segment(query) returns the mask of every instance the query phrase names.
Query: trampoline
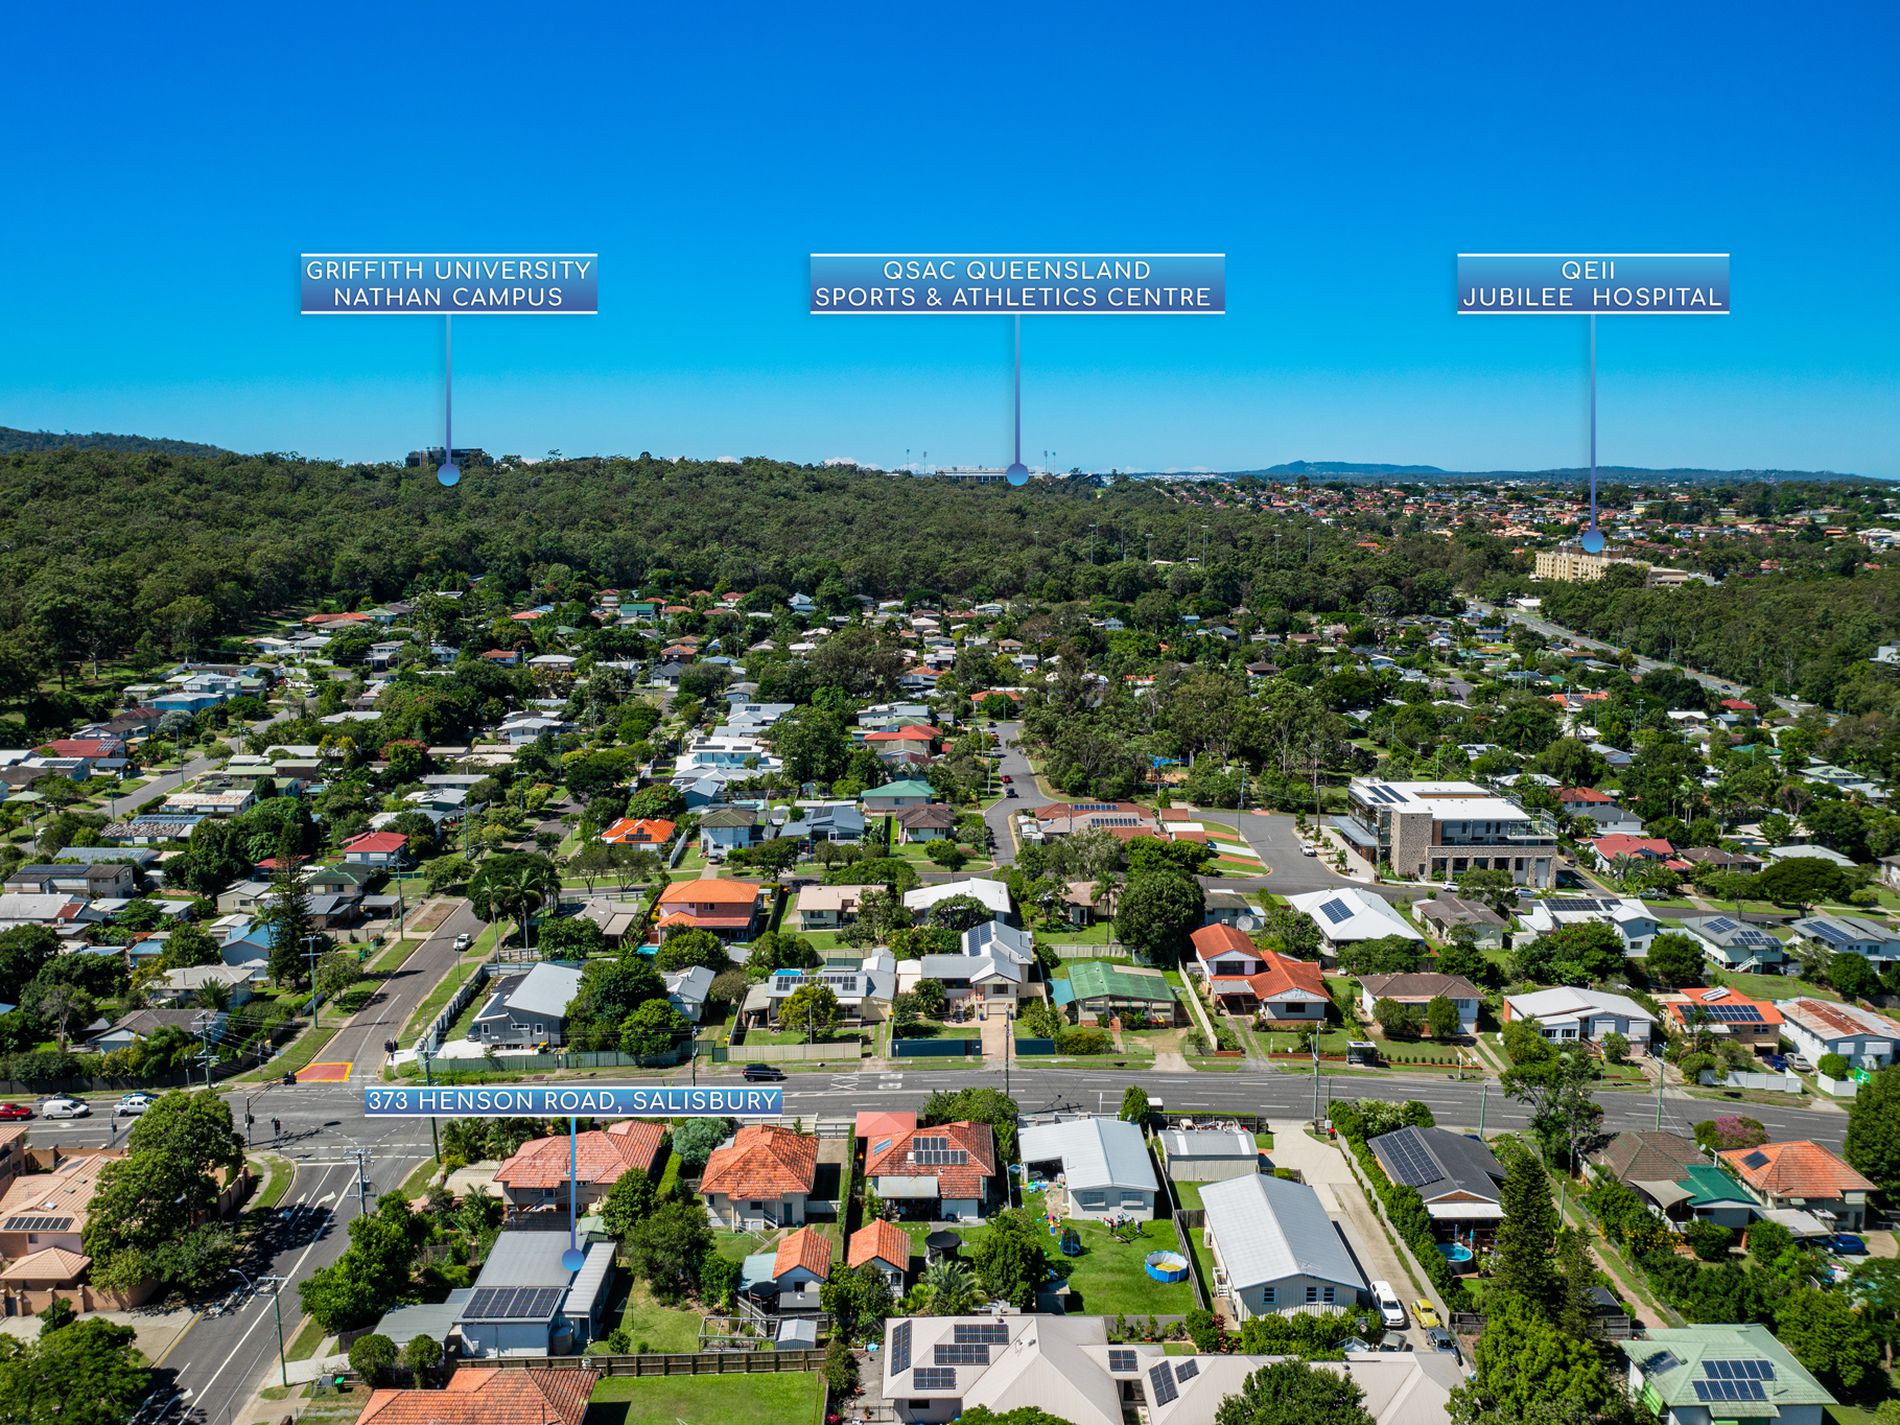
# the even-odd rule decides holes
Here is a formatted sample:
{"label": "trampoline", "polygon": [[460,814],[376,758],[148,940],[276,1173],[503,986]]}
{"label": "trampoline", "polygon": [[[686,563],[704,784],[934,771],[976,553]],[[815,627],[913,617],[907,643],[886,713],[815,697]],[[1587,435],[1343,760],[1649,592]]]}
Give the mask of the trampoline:
{"label": "trampoline", "polygon": [[1168,1283],[1180,1282],[1186,1279],[1189,1269],[1187,1260],[1181,1253],[1172,1251],[1157,1251],[1147,1255],[1145,1262],[1147,1274],[1157,1281]]}

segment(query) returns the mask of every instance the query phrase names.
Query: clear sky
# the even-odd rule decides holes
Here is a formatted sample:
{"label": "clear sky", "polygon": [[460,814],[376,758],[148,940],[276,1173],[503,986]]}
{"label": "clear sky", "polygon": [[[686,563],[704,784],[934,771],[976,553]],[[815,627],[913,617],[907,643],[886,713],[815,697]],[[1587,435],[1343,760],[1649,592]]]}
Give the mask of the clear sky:
{"label": "clear sky", "polygon": [[599,251],[602,315],[591,319],[466,318],[456,325],[456,440],[501,452],[635,452],[992,463],[1008,459],[1009,321],[811,318],[803,286],[809,251],[1225,251],[1229,316],[1025,321],[1024,454],[1097,469],[1245,468],[1305,457],[1488,468],[1574,465],[1586,459],[1585,322],[1453,317],[1457,251],[1730,251],[1734,316],[1606,321],[1600,327],[1600,459],[1609,465],[1818,468],[1900,477],[1900,86],[1894,5],[1458,5],[528,5],[524,4],[22,6],[8,13],[0,104],[0,425],[151,434],[354,459],[389,458],[440,438],[441,323],[433,318],[300,319],[294,282],[299,251]]}

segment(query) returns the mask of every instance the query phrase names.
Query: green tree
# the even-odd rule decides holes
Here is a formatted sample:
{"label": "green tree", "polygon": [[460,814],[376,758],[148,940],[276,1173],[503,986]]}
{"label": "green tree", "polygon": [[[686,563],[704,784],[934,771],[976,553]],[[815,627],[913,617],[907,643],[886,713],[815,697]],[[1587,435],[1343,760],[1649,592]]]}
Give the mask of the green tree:
{"label": "green tree", "polygon": [[349,1348],[348,1357],[351,1369],[369,1385],[376,1386],[386,1384],[399,1356],[398,1348],[388,1336],[371,1332],[357,1339]]}
{"label": "green tree", "polygon": [[372,1322],[397,1301],[407,1289],[417,1246],[406,1218],[378,1212],[353,1218],[348,1229],[350,1244],[334,1263],[312,1273],[298,1288],[302,1306],[326,1332],[337,1332]]}
{"label": "green tree", "polygon": [[1521,1148],[1507,1153],[1508,1161],[1500,1198],[1503,1214],[1496,1238],[1496,1267],[1494,1278],[1497,1289],[1512,1293],[1540,1311],[1554,1310],[1557,1300],[1557,1285],[1553,1269],[1558,1222],[1547,1175],[1534,1156]]}
{"label": "green tree", "polygon": [[896,1311],[896,1304],[888,1280],[882,1272],[867,1264],[860,1267],[834,1267],[830,1277],[820,1286],[820,1305],[832,1317],[836,1334],[848,1342],[880,1334],[886,1319]]}
{"label": "green tree", "polygon": [[631,1270],[649,1285],[657,1299],[670,1303],[682,1300],[698,1280],[703,1259],[712,1247],[712,1235],[704,1206],[695,1201],[671,1200],[658,1205],[634,1226],[623,1246]]}
{"label": "green tree", "polygon": [[995,1088],[973,1088],[933,1092],[922,1110],[920,1121],[928,1126],[957,1122],[985,1123],[991,1128],[1000,1154],[1005,1161],[1015,1158],[1017,1125],[1021,1112],[1016,1101]]}
{"label": "green tree", "polygon": [[1843,1153],[1850,1165],[1889,1193],[1900,1191],[1900,1066],[1890,1066],[1875,1072],[1850,1101]]}
{"label": "green tree", "polygon": [[1495,1291],[1486,1295],[1486,1324],[1473,1353],[1474,1377],[1451,1394],[1450,1418],[1457,1425],[1530,1425],[1534,1422],[1572,1422],[1583,1425],[1599,1420],[1619,1397],[1620,1385],[1607,1372],[1595,1345],[1588,1339],[1564,1336],[1537,1305],[1510,1291]]}
{"label": "green tree", "polygon": [[1341,1374],[1294,1360],[1281,1360],[1248,1374],[1239,1392],[1221,1401],[1215,1413],[1216,1425],[1335,1425],[1374,1425],[1374,1417],[1363,1408],[1364,1391],[1358,1383]]}
{"label": "green tree", "polygon": [[1681,987],[1701,984],[1708,978],[1708,968],[1701,945],[1688,935],[1673,931],[1661,933],[1654,938],[1643,962],[1644,971],[1651,984],[1673,989]]}
{"label": "green tree", "polygon": [[272,980],[282,987],[305,983],[311,957],[306,953],[317,943],[328,944],[328,938],[317,933],[310,916],[303,849],[291,823],[286,822],[275,847],[277,866],[273,876],[273,890],[261,919],[269,928],[271,943],[269,967]]}
{"label": "green tree", "polygon": [[1531,1114],[1531,1127],[1548,1161],[1561,1161],[1571,1166],[1579,1143],[1593,1133],[1603,1113],[1589,1093],[1598,1069],[1587,1048],[1578,1044],[1551,1049],[1548,1056],[1515,1063],[1501,1077],[1500,1084],[1505,1093],[1527,1106]]}
{"label": "green tree", "polygon": [[599,924],[583,915],[543,919],[538,931],[538,951],[541,959],[574,962],[583,962],[606,952],[605,936]]}
{"label": "green tree", "polygon": [[989,1229],[971,1250],[971,1261],[983,1290],[991,1299],[1005,1301],[1024,1311],[1033,1310],[1037,1292],[1053,1275],[1043,1244],[1044,1238],[1036,1220],[1024,1209],[1011,1209],[991,1219]]}
{"label": "green tree", "polygon": [[415,1384],[419,1386],[425,1385],[441,1367],[445,1356],[444,1346],[439,1341],[425,1334],[418,1334],[403,1347],[401,1359],[404,1366],[410,1371]]}
{"label": "green tree", "polygon": [[835,992],[828,986],[818,983],[808,983],[800,986],[786,998],[780,1008],[779,1025],[787,1031],[806,1034],[814,1040],[829,1036],[840,1019],[840,1007]]}
{"label": "green tree", "polygon": [[655,1202],[654,1189],[646,1171],[630,1167],[614,1183],[602,1201],[600,1212],[603,1227],[612,1238],[624,1244],[630,1237],[638,1222],[650,1212]]}
{"label": "green tree", "polygon": [[642,1058],[659,1058],[682,1044],[692,1033],[692,1023],[665,999],[652,999],[638,1006],[622,1023],[619,1044],[620,1052]]}
{"label": "green tree", "polygon": [[134,1329],[91,1316],[28,1343],[11,1338],[0,1344],[0,1419],[11,1425],[120,1425],[129,1420],[151,1388],[151,1373],[142,1354],[134,1347]]}
{"label": "green tree", "polygon": [[695,1173],[702,1169],[712,1151],[721,1144],[731,1130],[726,1120],[709,1118],[695,1118],[677,1122],[671,1130],[672,1151],[680,1158],[683,1166]]}
{"label": "green tree", "polygon": [[698,966],[718,971],[726,969],[728,957],[723,943],[712,932],[698,929],[683,929],[668,935],[655,956],[656,968],[667,973]]}
{"label": "green tree", "polygon": [[1375,1001],[1372,1015],[1388,1038],[1409,1038],[1416,1034],[1420,1019],[1420,1013],[1416,1005],[1387,998],[1380,998]]}
{"label": "green tree", "polygon": [[926,1314],[941,1316],[965,1315],[971,1313],[981,1301],[981,1294],[970,1268],[961,1262],[946,1258],[939,1258],[926,1266],[916,1293],[921,1311]]}
{"label": "green tree", "polygon": [[1458,1037],[1461,1031],[1461,1021],[1456,1005],[1447,997],[1438,994],[1429,1000],[1424,1009],[1424,1023],[1434,1041],[1444,1042]]}
{"label": "green tree", "polygon": [[1843,1393],[1853,1392],[1878,1364],[1881,1352],[1878,1336],[1862,1312],[1851,1305],[1842,1293],[1800,1285],[1781,1296],[1774,1306],[1775,1334],[1804,1367]]}
{"label": "green tree", "polygon": [[128,1136],[126,1156],[104,1167],[82,1231],[82,1244],[93,1259],[91,1281],[105,1288],[127,1289],[149,1281],[196,1291],[213,1285],[227,1273],[235,1248],[230,1229],[217,1220],[215,1208],[222,1183],[242,1166],[242,1147],[233,1129],[229,1105],[212,1093],[166,1093],[139,1119]]}
{"label": "green tree", "polygon": [[1123,1121],[1142,1126],[1146,1125],[1151,1115],[1150,1101],[1144,1089],[1138,1085],[1131,1084],[1125,1089],[1118,1117]]}
{"label": "green tree", "polygon": [[199,925],[187,923],[178,926],[167,934],[164,951],[158,961],[161,968],[167,970],[217,964],[221,958],[218,942],[209,932]]}
{"label": "green tree", "polygon": [[1116,938],[1149,960],[1175,963],[1183,957],[1190,933],[1201,925],[1206,910],[1202,886],[1190,876],[1178,871],[1157,870],[1144,873],[1132,873],[1122,893],[1113,924]]}

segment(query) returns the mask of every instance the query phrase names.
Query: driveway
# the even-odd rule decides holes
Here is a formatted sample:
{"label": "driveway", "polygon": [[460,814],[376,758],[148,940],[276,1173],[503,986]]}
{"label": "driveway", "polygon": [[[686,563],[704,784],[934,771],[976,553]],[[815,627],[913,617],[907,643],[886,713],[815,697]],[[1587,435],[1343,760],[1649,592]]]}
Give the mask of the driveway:
{"label": "driveway", "polygon": [[[1436,1297],[1427,1281],[1414,1286],[1414,1273],[1410,1272],[1369,1205],[1345,1158],[1345,1146],[1322,1143],[1310,1137],[1300,1123],[1275,1124],[1274,1147],[1267,1156],[1274,1165],[1299,1170],[1307,1184],[1313,1187],[1330,1217],[1341,1228],[1348,1247],[1368,1282],[1383,1280],[1390,1284],[1411,1313],[1411,1304],[1421,1293]],[[1416,1348],[1424,1346],[1422,1333],[1410,1326],[1407,1333]]]}
{"label": "driveway", "polygon": [[1301,854],[1302,839],[1290,814],[1264,812],[1224,812],[1204,811],[1197,814],[1203,822],[1234,826],[1270,870],[1265,877],[1224,876],[1216,880],[1204,880],[1204,885],[1249,890],[1265,890],[1282,896],[1352,886],[1367,890],[1392,902],[1418,896],[1418,887],[1393,887],[1370,884],[1338,873],[1322,857]]}

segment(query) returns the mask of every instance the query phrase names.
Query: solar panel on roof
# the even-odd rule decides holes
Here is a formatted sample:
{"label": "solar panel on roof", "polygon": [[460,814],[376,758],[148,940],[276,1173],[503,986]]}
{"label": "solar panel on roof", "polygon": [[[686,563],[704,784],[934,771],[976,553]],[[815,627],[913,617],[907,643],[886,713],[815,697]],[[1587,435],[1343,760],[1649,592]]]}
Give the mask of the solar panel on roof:
{"label": "solar panel on roof", "polygon": [[909,1320],[903,1320],[891,1332],[890,1359],[890,1369],[894,1373],[909,1369],[911,1363],[912,1345],[912,1329],[913,1323]]}
{"label": "solar panel on roof", "polygon": [[1137,1367],[1137,1354],[1134,1350],[1112,1349],[1108,1353],[1108,1367],[1111,1372],[1133,1372]]}
{"label": "solar panel on roof", "polygon": [[1770,1160],[1765,1154],[1757,1150],[1747,1155],[1742,1161],[1743,1165],[1752,1169],[1759,1169],[1768,1165]]}
{"label": "solar panel on roof", "polygon": [[1339,924],[1351,917],[1353,911],[1341,899],[1332,899],[1321,904],[1319,910],[1331,924]]}
{"label": "solar panel on roof", "polygon": [[1198,1362],[1190,1360],[1177,1365],[1175,1373],[1178,1381],[1184,1382],[1195,1377],[1198,1373]]}
{"label": "solar panel on roof", "polygon": [[62,1232],[71,1229],[74,1219],[70,1216],[24,1215],[10,1218],[5,1222],[3,1230],[23,1232]]}
{"label": "solar panel on roof", "polygon": [[1400,1185],[1416,1188],[1439,1180],[1445,1176],[1443,1170],[1415,1133],[1397,1133],[1381,1141],[1379,1146],[1391,1166],[1392,1174]]}
{"label": "solar panel on roof", "polygon": [[940,1343],[934,1346],[934,1360],[937,1365],[989,1365],[990,1347],[985,1344],[959,1343]]}
{"label": "solar panel on roof", "polygon": [[1177,1387],[1169,1364],[1163,1361],[1149,1369],[1150,1403],[1151,1408],[1166,1404],[1177,1398]]}
{"label": "solar panel on roof", "polygon": [[1705,929],[1718,933],[1724,933],[1738,928],[1738,923],[1727,917],[1718,917],[1705,922]]}
{"label": "solar panel on roof", "polygon": [[953,1339],[956,1343],[1001,1345],[1007,1344],[1010,1335],[1007,1324],[979,1322],[953,1325]]}
{"label": "solar panel on roof", "polygon": [[913,1383],[917,1390],[954,1390],[957,1374],[953,1368],[931,1367],[917,1367],[913,1373]]}

